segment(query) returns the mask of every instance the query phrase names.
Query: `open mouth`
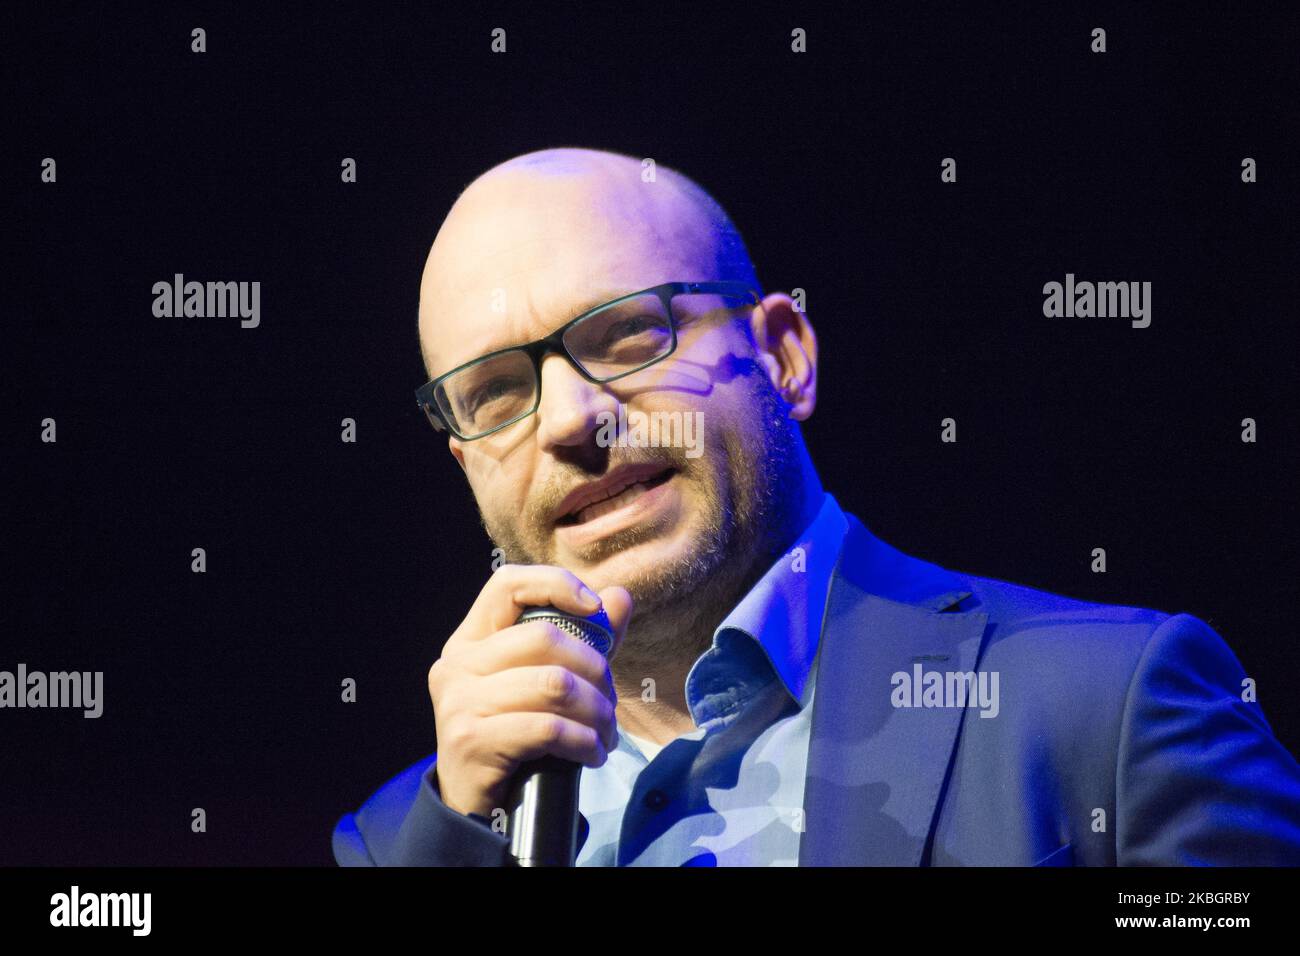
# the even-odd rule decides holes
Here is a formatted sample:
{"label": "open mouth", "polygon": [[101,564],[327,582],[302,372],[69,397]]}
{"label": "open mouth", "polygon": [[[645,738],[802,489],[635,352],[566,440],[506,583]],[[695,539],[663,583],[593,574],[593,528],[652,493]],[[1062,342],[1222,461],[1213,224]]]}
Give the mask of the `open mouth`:
{"label": "open mouth", "polygon": [[618,510],[630,504],[646,492],[667,482],[677,470],[673,468],[666,468],[661,472],[625,485],[616,486],[609,489],[610,494],[598,501],[590,503],[560,518],[556,524],[561,527],[581,525]]}

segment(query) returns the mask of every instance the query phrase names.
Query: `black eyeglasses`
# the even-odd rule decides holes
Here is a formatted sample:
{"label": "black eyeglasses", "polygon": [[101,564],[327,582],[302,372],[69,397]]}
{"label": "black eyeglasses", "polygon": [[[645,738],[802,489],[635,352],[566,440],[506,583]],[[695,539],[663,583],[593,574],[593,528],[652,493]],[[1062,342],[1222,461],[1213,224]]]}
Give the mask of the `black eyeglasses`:
{"label": "black eyeglasses", "polygon": [[462,442],[485,437],[534,413],[540,405],[541,360],[552,351],[564,355],[577,372],[593,384],[614,381],[661,361],[675,351],[679,326],[720,311],[707,300],[721,298],[724,312],[758,305],[759,294],[742,282],[674,282],[631,293],[582,313],[551,334],[534,342],[495,351],[455,368],[415,390],[417,401],[436,430],[448,430]]}

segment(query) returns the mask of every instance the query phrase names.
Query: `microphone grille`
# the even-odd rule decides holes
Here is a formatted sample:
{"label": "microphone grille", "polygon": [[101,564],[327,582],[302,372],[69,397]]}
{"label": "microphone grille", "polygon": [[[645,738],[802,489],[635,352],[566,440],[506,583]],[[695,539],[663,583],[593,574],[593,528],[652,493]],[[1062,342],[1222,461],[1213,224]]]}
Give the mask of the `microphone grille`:
{"label": "microphone grille", "polygon": [[591,616],[581,616],[568,613],[551,606],[528,608],[519,618],[518,623],[534,620],[545,620],[583,641],[607,657],[613,641],[612,626],[606,613],[603,608]]}

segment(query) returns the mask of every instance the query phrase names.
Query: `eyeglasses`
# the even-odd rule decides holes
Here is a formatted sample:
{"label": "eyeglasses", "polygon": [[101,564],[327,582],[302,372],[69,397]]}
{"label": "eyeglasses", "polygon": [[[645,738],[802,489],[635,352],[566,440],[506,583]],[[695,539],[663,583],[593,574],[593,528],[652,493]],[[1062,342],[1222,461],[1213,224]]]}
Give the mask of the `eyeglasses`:
{"label": "eyeglasses", "polygon": [[488,353],[439,376],[416,390],[416,400],[437,432],[447,430],[463,442],[485,437],[534,413],[541,403],[541,361],[552,352],[562,354],[582,377],[595,384],[613,381],[658,363],[676,350],[679,327],[715,314],[758,305],[758,293],[743,282],[671,282],[623,296],[583,313],[541,340]]}

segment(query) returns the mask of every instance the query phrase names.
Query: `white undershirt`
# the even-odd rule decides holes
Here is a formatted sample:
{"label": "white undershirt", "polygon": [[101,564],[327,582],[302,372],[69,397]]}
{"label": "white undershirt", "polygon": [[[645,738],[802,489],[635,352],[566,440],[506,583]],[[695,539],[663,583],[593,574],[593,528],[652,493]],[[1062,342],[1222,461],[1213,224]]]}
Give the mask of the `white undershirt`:
{"label": "white undershirt", "polygon": [[647,739],[641,738],[636,736],[625,729],[622,732],[637,748],[646,757],[647,761],[653,760],[656,754],[662,750],[664,745],[658,745]]}

